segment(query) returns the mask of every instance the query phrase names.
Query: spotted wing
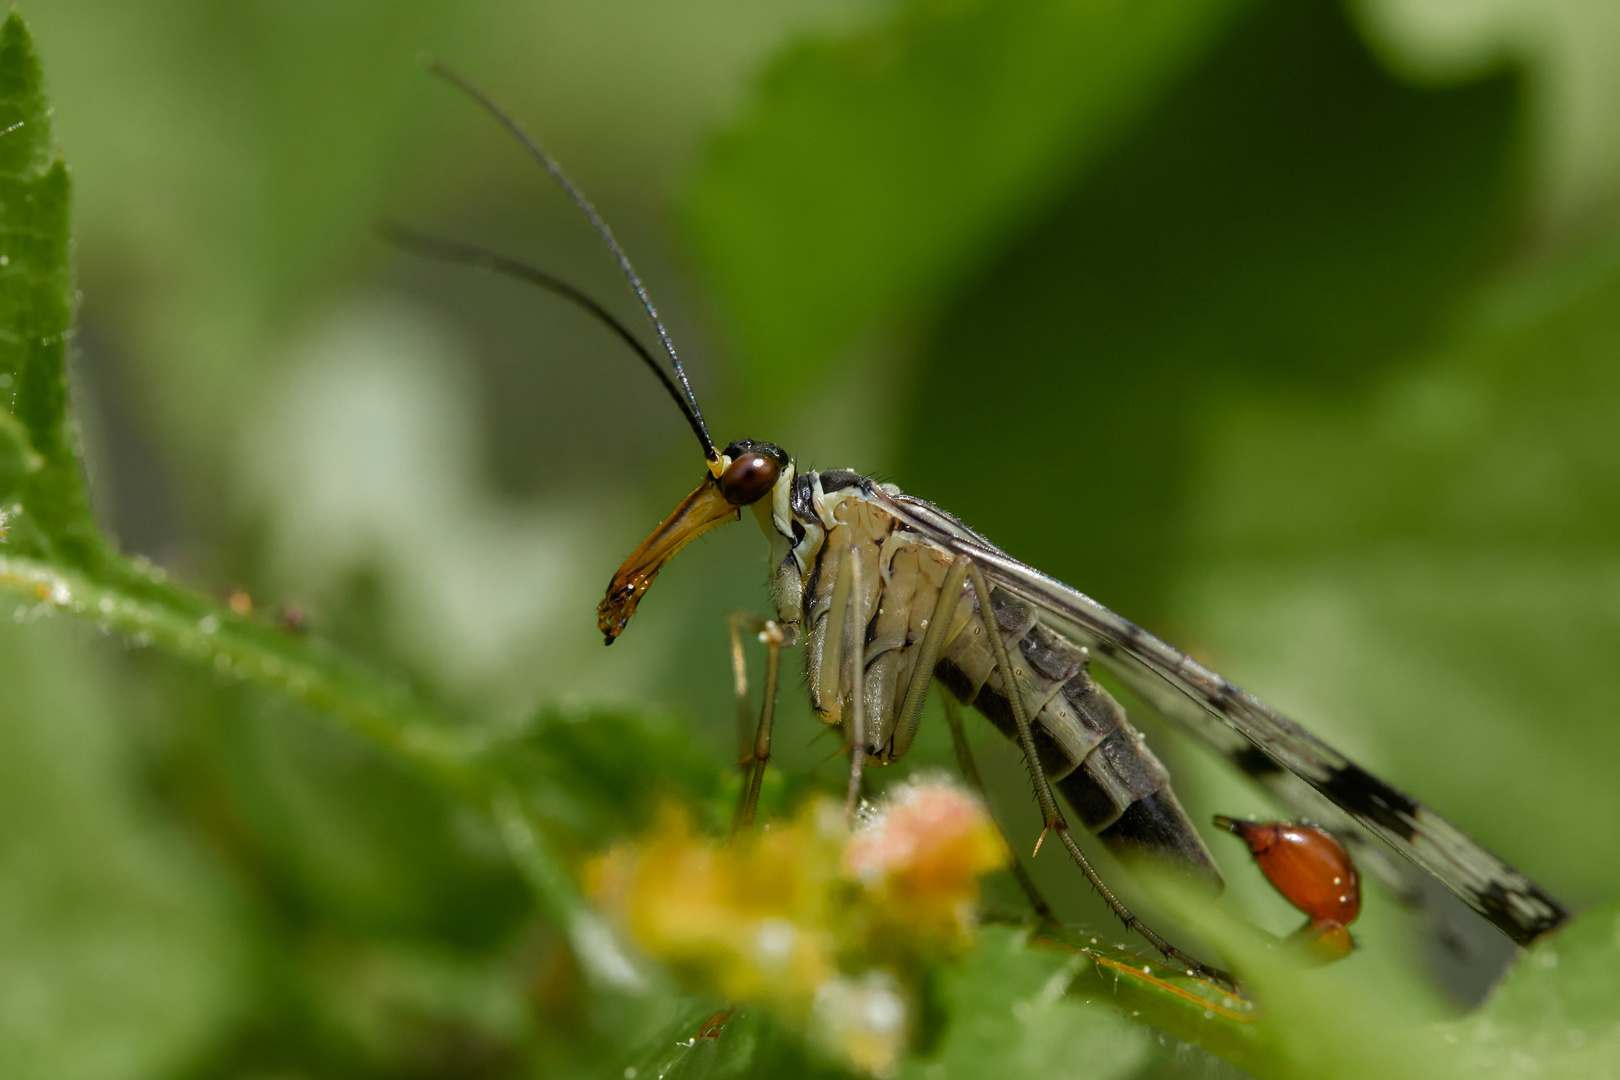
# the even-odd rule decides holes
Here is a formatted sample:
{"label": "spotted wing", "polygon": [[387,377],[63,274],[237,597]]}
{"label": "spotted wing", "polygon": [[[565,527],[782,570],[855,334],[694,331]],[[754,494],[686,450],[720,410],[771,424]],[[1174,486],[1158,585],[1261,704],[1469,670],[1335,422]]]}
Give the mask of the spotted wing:
{"label": "spotted wing", "polygon": [[906,526],[951,551],[974,558],[992,583],[1036,607],[1050,626],[1091,649],[1095,658],[1156,712],[1213,748],[1273,795],[1289,812],[1322,823],[1354,843],[1358,865],[1405,893],[1411,888],[1381,848],[1359,841],[1363,834],[1347,827],[1350,818],[1427,872],[1515,941],[1524,944],[1568,921],[1569,911],[1538,885],[1416,799],[1373,776],[1317,736],[1175,648],[1074,589],[1010,557],[948,513],[923,500],[892,491],[872,492]]}

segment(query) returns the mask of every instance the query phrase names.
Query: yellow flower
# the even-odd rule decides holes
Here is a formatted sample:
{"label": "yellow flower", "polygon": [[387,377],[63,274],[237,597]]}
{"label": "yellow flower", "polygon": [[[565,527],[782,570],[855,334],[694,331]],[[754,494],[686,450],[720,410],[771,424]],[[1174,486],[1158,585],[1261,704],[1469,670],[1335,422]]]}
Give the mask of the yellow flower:
{"label": "yellow flower", "polygon": [[879,918],[925,940],[950,944],[964,940],[973,927],[981,875],[1004,864],[1003,848],[993,823],[980,800],[944,779],[927,779],[897,786],[853,837],[844,855],[844,869],[864,886]]}
{"label": "yellow flower", "polygon": [[764,1000],[800,1019],[807,1012],[818,985],[834,973],[834,915],[827,885],[845,839],[836,831],[825,835],[813,812],[802,814],[784,827],[759,831],[724,845],[692,832],[690,819],[681,808],[665,807],[651,836],[641,843],[617,846],[591,868],[587,882],[590,892],[621,919],[633,939],[650,956],[684,970],[729,997],[742,1000]]}
{"label": "yellow flower", "polygon": [[618,846],[594,862],[587,873],[587,891],[616,917],[644,953],[732,1000],[760,1002],[804,1028],[846,1063],[879,1077],[896,1069],[908,1039],[913,991],[901,980],[918,976],[925,959],[968,942],[982,873],[1002,865],[1004,848],[981,802],[943,779],[900,784],[850,833],[841,808],[827,800],[812,802],[790,820],[723,842],[693,832],[690,816],[679,807],[665,806],[649,836]]}

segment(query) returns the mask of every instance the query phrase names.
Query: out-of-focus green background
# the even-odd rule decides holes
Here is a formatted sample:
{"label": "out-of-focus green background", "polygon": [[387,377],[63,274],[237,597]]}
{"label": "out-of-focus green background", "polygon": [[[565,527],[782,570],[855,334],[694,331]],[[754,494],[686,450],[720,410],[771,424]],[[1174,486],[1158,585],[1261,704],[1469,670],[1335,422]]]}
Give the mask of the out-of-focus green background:
{"label": "out-of-focus green background", "polygon": [[[732,753],[724,611],[764,607],[762,544],[751,525],[721,531],[675,560],[616,649],[603,650],[591,610],[613,568],[700,475],[692,440],[659,389],[601,329],[557,301],[487,277],[412,262],[373,239],[383,214],[525,257],[636,315],[587,226],[487,118],[422,72],[423,53],[468,71],[557,153],[617,230],[668,317],[718,438],[769,437],[813,467],[852,466],[944,504],[1010,551],[1180,643],[1452,817],[1578,909],[1620,893],[1620,532],[1620,9],[1601,0],[1270,2],[602,0],[571,4],[39,0],[27,6],[76,192],[74,395],[99,515],[124,546],[208,591],[244,588],[261,607],[298,604],[313,627],[463,713],[516,721],[543,704],[646,703],[681,712],[701,753]],[[0,640],[0,1059],[28,1077],[505,1076],[605,1068],[582,1044],[572,965],[484,830],[349,739],[299,711],[64,624],[5,621]],[[1264,810],[1259,797],[1168,737],[1161,745],[1196,816]],[[1036,828],[1012,749],[980,740],[1015,847]],[[827,753],[790,678],[778,744],[788,774],[809,775]],[[1374,899],[1369,930],[1409,945],[1413,987],[1428,978],[1423,929]],[[1235,888],[1275,930],[1290,922],[1229,847],[1216,846]],[[1053,853],[1039,867],[1072,915],[1103,919]]]}

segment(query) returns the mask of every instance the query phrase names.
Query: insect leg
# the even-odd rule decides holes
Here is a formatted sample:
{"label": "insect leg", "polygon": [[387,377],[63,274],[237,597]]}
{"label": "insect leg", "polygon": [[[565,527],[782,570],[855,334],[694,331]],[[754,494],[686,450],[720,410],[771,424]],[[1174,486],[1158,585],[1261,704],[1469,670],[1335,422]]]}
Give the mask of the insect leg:
{"label": "insect leg", "polygon": [[864,688],[866,621],[863,601],[862,576],[859,553],[852,545],[844,561],[844,568],[848,573],[849,586],[848,629],[852,679],[850,727],[850,772],[846,796],[846,812],[852,823],[858,807],[863,769],[867,752],[866,744]]}
{"label": "insect leg", "polygon": [[1143,937],[1167,958],[1185,966],[1190,971],[1205,974],[1219,981],[1234,983],[1230,975],[1202,963],[1173,945],[1154,931],[1122,903],[1097,873],[1070,833],[1066,821],[1057,808],[1055,797],[1036,753],[1031,725],[1023,698],[1017,687],[1005,644],[995,620],[989,587],[977,565],[960,553],[957,558],[968,561],[968,570],[979,604],[981,619],[990,642],[997,667],[1001,671],[1035,792],[1043,817],[1043,839],[1048,831],[1055,832],[1076,863],[1102,898],[1124,923]]}
{"label": "insect leg", "polygon": [[[972,582],[978,600],[981,620],[990,643],[996,666],[1002,673],[1019,738],[1043,820],[1042,840],[1049,831],[1067,832],[1067,823],[1056,803],[1055,796],[1046,778],[1034,744],[1032,727],[1022,695],[1018,691],[1004,641],[997,626],[993,612],[990,589],[976,564],[964,554],[957,557],[967,564],[967,573]],[[1084,867],[1090,877],[1091,872],[1088,864]],[[1041,844],[1037,841],[1036,852]]]}
{"label": "insect leg", "polygon": [[902,705],[895,723],[892,756],[898,759],[908,750],[915,737],[929,686],[962,593],[967,571],[967,560],[957,557],[948,567],[921,643]]}
{"label": "insect leg", "polygon": [[[961,716],[960,706],[953,695],[942,687],[941,697],[960,771],[988,808],[989,798],[974,759]],[[1010,870],[1029,900],[1038,918],[1043,922],[1055,924],[1056,918],[997,823],[996,833],[1001,842]]]}
{"label": "insect leg", "polygon": [[743,644],[743,633],[763,631],[764,620],[750,611],[735,609],[728,613],[727,621],[734,681],[734,692],[736,708],[737,758],[740,767],[745,769],[751,764],[751,754],[753,721],[747,697],[747,667]]}
{"label": "insect leg", "polygon": [[[732,647],[735,686],[738,703],[739,740],[741,744],[740,765],[746,772],[732,829],[733,834],[751,827],[765,771],[769,758],[783,634],[775,622],[746,611],[733,611],[728,618]],[[748,740],[748,719],[746,664],[742,646],[742,636],[744,632],[757,634],[766,647],[766,668],[760,713],[751,744]]]}
{"label": "insect leg", "polygon": [[[838,565],[828,609],[824,617],[825,634],[818,667],[814,675],[816,706],[825,722],[838,723],[842,717],[840,694],[845,638],[843,628],[850,596],[851,579],[848,565],[851,552],[829,549],[829,555],[838,557]],[[826,540],[827,544],[841,543],[846,533],[836,529]]]}
{"label": "insect leg", "polygon": [[[812,658],[812,692],[814,703],[824,723],[835,724],[845,721],[845,704],[851,709],[846,729],[851,733],[849,748],[852,758],[847,799],[848,812],[853,816],[859,793],[861,766],[864,762],[864,679],[865,624],[863,599],[859,594],[859,553],[854,545],[844,547],[848,534],[847,529],[834,529],[827,538],[827,556],[838,561],[832,592],[822,624],[822,641],[819,659]],[[843,695],[845,659],[852,665],[853,697],[847,704]]]}

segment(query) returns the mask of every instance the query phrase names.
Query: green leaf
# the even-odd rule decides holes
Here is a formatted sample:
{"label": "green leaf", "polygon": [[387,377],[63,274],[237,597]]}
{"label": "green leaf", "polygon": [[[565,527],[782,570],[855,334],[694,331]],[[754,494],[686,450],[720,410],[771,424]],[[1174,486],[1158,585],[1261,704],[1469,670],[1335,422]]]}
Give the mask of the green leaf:
{"label": "green leaf", "polygon": [[1234,917],[1225,907],[1171,879],[1143,873],[1156,903],[1218,949],[1255,1003],[1255,1023],[1245,1039],[1206,1043],[1208,1048],[1258,1076],[1376,1080],[1390,1075],[1463,1076],[1433,1026],[1420,1023],[1424,1015],[1409,1008],[1401,986],[1386,994],[1377,973],[1349,961],[1323,965],[1283,942]]}
{"label": "green leaf", "polygon": [[69,211],[71,186],[65,162],[53,156],[48,107],[43,93],[40,65],[25,23],[14,11],[0,28],[0,283],[0,403],[22,426],[42,465],[20,479],[20,511],[13,514],[7,546],[33,554],[50,554],[76,566],[90,566],[103,556],[66,413],[65,350],[70,328],[72,288],[69,261]]}
{"label": "green leaf", "polygon": [[23,481],[43,465],[43,459],[33,450],[26,428],[9,413],[0,413],[0,500],[10,497],[19,487]]}
{"label": "green leaf", "polygon": [[1234,1063],[1261,1076],[1370,1078],[1401,1075],[1474,1077],[1530,1072],[1557,1080],[1605,1075],[1620,1046],[1615,1017],[1620,1014],[1620,905],[1612,904],[1589,913],[1526,952],[1483,1009],[1463,1019],[1427,1023],[1388,994],[1376,975],[1347,961],[1324,966],[1305,961],[1300,953],[1234,919],[1220,907],[1160,881],[1154,897],[1228,956],[1257,1003],[1251,1024],[1241,1040],[1192,1038]]}
{"label": "green leaf", "polygon": [[[253,830],[255,857],[291,906],[317,913],[322,924],[356,936],[393,940],[420,938],[467,951],[492,949],[531,917],[534,903],[490,826],[394,760],[374,753],[328,720],[259,693],[233,693],[199,679],[201,693],[220,702],[204,722],[212,728],[204,735],[221,764],[231,802]],[[236,707],[223,716],[216,711],[228,701]]]}
{"label": "green leaf", "polygon": [[1204,979],[1192,977],[1156,959],[1147,959],[1093,936],[1075,931],[1042,928],[1034,940],[1035,945],[1053,947],[1086,958],[1068,989],[1069,995],[1103,1004],[1128,1017],[1167,1032],[1188,1043],[1195,1044],[1228,1061],[1252,1069],[1265,1062],[1265,1050],[1256,1036],[1259,1015],[1252,1001]]}
{"label": "green leaf", "polygon": [[703,810],[709,827],[725,828],[735,805],[738,780],[736,770],[722,771],[717,761],[694,743],[689,726],[672,715],[604,708],[576,709],[546,708],[518,735],[494,742],[482,756],[489,769],[507,777],[518,790],[528,792],[536,813],[579,851],[595,850],[613,838],[648,826],[660,802],[669,798]]}
{"label": "green leaf", "polygon": [[1098,1080],[1135,1075],[1149,1053],[1146,1033],[1110,1009],[1090,1006],[1066,994],[1069,986],[1088,961],[1078,954],[1029,945],[1027,930],[991,926],[979,931],[976,949],[960,963],[939,971],[936,987],[938,1006],[950,1018],[936,1049],[924,1059],[908,1060],[903,1076],[921,1079],[935,1074],[932,1067],[943,1064],[946,1076],[1038,1076],[1055,1080],[1070,1077]]}
{"label": "green leaf", "polygon": [[159,570],[122,563],[113,585],[39,561],[7,556],[0,562],[0,594],[14,597],[25,619],[64,614],[119,632],[139,646],[155,646],[180,659],[209,667],[223,681],[252,683],[338,721],[384,755],[404,765],[443,792],[460,799],[495,823],[516,864],[533,886],[544,912],[568,931],[588,969],[596,959],[603,965],[597,972],[607,983],[640,981],[583,900],[547,838],[517,797],[511,782],[479,761],[480,732],[457,723],[401,685],[389,682],[331,650],[205,600],[169,582]]}
{"label": "green leaf", "polygon": [[857,335],[903,306],[925,302],[1001,233],[1016,226],[1064,180],[1087,166],[1241,5],[1240,0],[1201,0],[1197,2],[912,0],[885,26],[847,38],[807,43],[783,56],[766,77],[751,110],[714,146],[686,208],[692,239],[747,361],[750,416],[780,406],[840,358]]}
{"label": "green leaf", "polygon": [[1443,1030],[1445,1040],[1459,1048],[1462,1060],[1478,1075],[1498,1071],[1503,1063],[1526,1072],[1531,1065],[1538,1076],[1554,1078],[1598,1077],[1611,1070],[1620,1053],[1620,949],[1620,904],[1610,904],[1578,919],[1553,938],[1532,947],[1480,1012]]}
{"label": "green leaf", "polygon": [[722,1080],[733,1077],[823,1077],[829,1080],[850,1075],[811,1058],[800,1035],[757,1009],[729,1009],[722,1001],[705,999],[684,1002],[675,1019],[654,1036],[621,1075],[638,1078],[660,1077],[666,1080]]}

